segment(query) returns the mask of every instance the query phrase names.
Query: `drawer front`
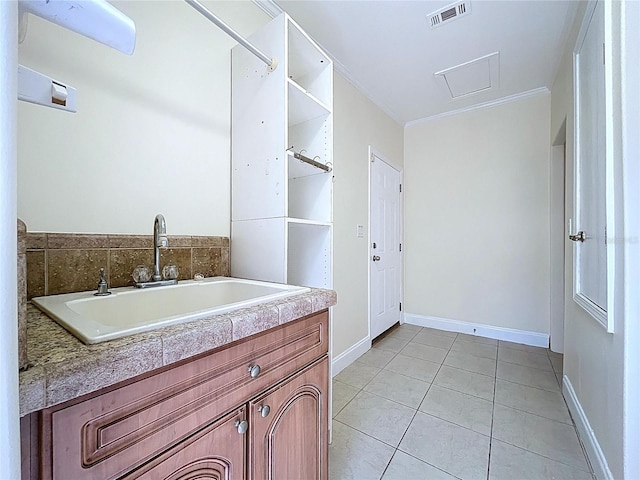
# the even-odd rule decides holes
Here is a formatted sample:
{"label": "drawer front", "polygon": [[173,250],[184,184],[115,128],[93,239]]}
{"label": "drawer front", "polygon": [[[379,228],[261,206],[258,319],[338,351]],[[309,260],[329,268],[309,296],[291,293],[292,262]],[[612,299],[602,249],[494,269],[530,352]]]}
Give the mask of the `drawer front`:
{"label": "drawer front", "polygon": [[51,444],[50,469],[45,459],[45,471],[50,470],[49,478],[118,478],[186,438],[204,425],[241,404],[328,352],[328,315],[326,311],[276,328],[159,373],[61,409],[44,410],[44,441]]}

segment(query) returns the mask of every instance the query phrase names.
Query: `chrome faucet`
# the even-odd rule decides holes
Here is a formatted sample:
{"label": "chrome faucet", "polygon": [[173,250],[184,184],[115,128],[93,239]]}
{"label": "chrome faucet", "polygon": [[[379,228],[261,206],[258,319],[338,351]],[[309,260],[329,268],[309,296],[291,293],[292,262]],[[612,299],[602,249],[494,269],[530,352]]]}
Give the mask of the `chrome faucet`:
{"label": "chrome faucet", "polygon": [[168,239],[166,233],[166,223],[163,214],[157,214],[154,223],[154,272],[152,278],[153,281],[158,281],[163,280],[160,271],[160,248],[165,248],[169,246]]}
{"label": "chrome faucet", "polygon": [[139,288],[143,288],[159,286],[174,285],[178,283],[176,278],[163,280],[161,273],[160,262],[160,248],[167,248],[169,244],[166,231],[166,223],[163,214],[157,214],[154,221],[154,270],[150,281],[146,281],[138,282],[138,279],[134,275],[135,287]]}

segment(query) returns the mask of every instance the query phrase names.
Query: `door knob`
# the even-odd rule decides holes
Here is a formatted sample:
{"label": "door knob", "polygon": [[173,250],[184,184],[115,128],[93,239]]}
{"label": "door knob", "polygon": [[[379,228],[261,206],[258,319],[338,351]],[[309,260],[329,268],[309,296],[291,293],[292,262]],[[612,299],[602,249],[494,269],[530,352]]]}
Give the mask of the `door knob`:
{"label": "door knob", "polygon": [[374,261],[378,261],[380,260],[380,256],[376,255],[374,255],[372,259]]}
{"label": "door knob", "polygon": [[586,236],[584,232],[585,231],[580,231],[576,234],[570,234],[569,237],[570,240],[576,242],[583,242],[586,240]]}

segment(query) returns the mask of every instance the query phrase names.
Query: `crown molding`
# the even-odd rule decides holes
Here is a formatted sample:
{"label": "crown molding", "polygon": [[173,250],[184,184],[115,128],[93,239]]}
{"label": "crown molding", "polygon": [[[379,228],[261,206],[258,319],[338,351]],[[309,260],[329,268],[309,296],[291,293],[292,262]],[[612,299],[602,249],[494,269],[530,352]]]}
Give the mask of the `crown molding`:
{"label": "crown molding", "polygon": [[495,106],[520,100],[530,97],[541,95],[546,95],[550,94],[550,90],[546,87],[541,87],[531,90],[507,96],[497,99],[458,109],[445,112],[431,116],[411,121],[405,123],[405,128],[414,126],[447,117],[463,113]]}
{"label": "crown molding", "polygon": [[272,0],[252,0],[254,4],[260,8],[264,12],[273,19],[284,12],[284,10]]}
{"label": "crown molding", "polygon": [[[330,51],[314,38],[314,40],[333,62],[334,70],[338,73],[381,110],[399,125],[402,126],[406,123],[395,111],[383,103],[379,101],[359,82],[355,78],[343,64],[334,57]],[[274,0],[252,0],[254,4],[262,10],[268,15],[273,18],[285,12]]]}

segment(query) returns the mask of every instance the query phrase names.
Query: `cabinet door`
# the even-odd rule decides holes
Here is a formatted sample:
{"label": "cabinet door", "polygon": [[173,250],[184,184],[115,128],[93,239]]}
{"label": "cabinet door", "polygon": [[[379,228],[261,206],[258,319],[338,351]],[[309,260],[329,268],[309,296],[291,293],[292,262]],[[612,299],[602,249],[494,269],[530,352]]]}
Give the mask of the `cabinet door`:
{"label": "cabinet door", "polygon": [[246,407],[243,407],[206,427],[176,446],[153,460],[125,478],[130,479],[161,480],[189,480],[193,479],[242,480],[246,478],[245,464],[247,437],[246,432],[239,433],[236,423],[246,419]]}
{"label": "cabinet door", "polygon": [[250,478],[257,480],[267,479],[274,480],[314,479],[319,480],[328,478],[328,362],[327,357],[307,368],[284,383],[249,403],[249,420],[251,432],[249,459]]}

